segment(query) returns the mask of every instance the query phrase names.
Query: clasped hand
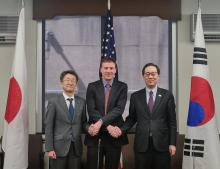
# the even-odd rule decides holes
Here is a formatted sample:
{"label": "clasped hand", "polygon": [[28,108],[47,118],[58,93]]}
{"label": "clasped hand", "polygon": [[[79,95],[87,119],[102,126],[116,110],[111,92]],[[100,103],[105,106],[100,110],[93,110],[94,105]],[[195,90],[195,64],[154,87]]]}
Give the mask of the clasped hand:
{"label": "clasped hand", "polygon": [[108,125],[107,128],[108,132],[112,137],[117,138],[121,136],[122,134],[122,132],[120,128],[116,126]]}
{"label": "clasped hand", "polygon": [[[88,133],[92,136],[94,136],[98,134],[102,125],[102,122],[101,121],[97,121],[96,123],[90,125],[88,129]],[[116,138],[120,137],[122,133],[120,128],[116,126],[108,125],[107,128],[108,133],[113,137]]]}
{"label": "clasped hand", "polygon": [[102,122],[101,121],[97,121],[96,123],[90,125],[88,129],[88,133],[92,136],[94,136],[98,134],[101,127],[102,126]]}

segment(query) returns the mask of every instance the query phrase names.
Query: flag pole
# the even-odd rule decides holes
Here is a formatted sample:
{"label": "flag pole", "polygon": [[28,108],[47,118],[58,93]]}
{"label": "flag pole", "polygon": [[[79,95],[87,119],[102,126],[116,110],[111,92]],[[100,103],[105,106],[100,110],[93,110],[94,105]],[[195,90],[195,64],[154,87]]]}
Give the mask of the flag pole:
{"label": "flag pole", "polygon": [[200,8],[201,4],[201,0],[198,0],[198,8]]}
{"label": "flag pole", "polygon": [[24,8],[24,0],[22,0],[22,8]]}
{"label": "flag pole", "polygon": [[109,11],[111,7],[111,3],[110,0],[108,0],[108,9]]}
{"label": "flag pole", "polygon": [[[195,166],[195,160],[196,160],[194,155],[194,149],[195,149],[195,146],[194,145],[192,147],[193,152],[192,152],[192,158],[193,158],[193,169],[195,169],[196,166]],[[198,0],[197,21],[199,18],[198,18],[198,14],[200,13],[198,12],[200,10],[200,6],[201,6],[201,0]],[[198,24],[196,24],[196,28],[198,26]],[[200,16],[200,17],[202,17]],[[201,19],[201,18],[200,18]],[[197,23],[198,23],[198,22]]]}

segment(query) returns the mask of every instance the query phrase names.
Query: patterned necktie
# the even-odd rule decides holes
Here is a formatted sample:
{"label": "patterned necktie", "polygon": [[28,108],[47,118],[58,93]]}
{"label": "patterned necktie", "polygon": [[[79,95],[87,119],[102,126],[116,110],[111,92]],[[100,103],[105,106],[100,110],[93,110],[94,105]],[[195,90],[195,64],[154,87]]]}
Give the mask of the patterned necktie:
{"label": "patterned necktie", "polygon": [[154,103],[153,96],[153,92],[151,91],[150,90],[149,94],[148,107],[150,111],[151,112],[152,112]]}
{"label": "patterned necktie", "polygon": [[69,110],[69,114],[72,121],[73,120],[74,114],[74,108],[72,102],[73,102],[73,98],[68,98],[67,100],[70,102],[68,112]]}
{"label": "patterned necktie", "polygon": [[108,82],[105,86],[105,115],[107,113],[107,109],[108,103],[110,92],[110,85]]}

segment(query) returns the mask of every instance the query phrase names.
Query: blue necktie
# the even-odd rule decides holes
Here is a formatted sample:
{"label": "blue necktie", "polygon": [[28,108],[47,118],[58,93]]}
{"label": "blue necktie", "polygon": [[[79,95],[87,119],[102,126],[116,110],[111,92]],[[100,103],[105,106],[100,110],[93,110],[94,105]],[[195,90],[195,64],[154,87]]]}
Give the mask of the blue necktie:
{"label": "blue necktie", "polygon": [[67,100],[70,102],[68,111],[69,111],[70,116],[71,120],[73,120],[74,114],[74,108],[72,102],[73,102],[73,98],[68,98]]}
{"label": "blue necktie", "polygon": [[153,96],[153,92],[151,91],[150,90],[149,94],[148,107],[150,111],[151,112],[152,112],[154,103]]}

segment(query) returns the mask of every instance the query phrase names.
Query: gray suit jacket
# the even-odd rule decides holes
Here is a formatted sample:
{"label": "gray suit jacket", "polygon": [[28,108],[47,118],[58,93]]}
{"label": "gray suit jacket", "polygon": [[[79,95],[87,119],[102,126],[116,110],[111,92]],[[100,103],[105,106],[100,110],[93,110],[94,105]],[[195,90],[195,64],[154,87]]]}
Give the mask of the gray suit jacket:
{"label": "gray suit jacket", "polygon": [[63,157],[66,156],[69,150],[72,139],[74,142],[76,154],[81,157],[82,151],[82,145],[81,136],[82,130],[87,121],[86,116],[86,111],[85,100],[77,96],[75,96],[75,110],[74,117],[72,121],[70,120],[69,115],[68,109],[63,95],[62,94],[56,97],[55,97],[48,102],[47,110],[45,120],[45,132],[46,146],[45,144],[46,151],[50,151],[54,150],[55,151],[57,156]]}
{"label": "gray suit jacket", "polygon": [[131,95],[129,111],[129,115],[126,119],[125,123],[121,128],[124,133],[131,128],[135,123],[137,123],[136,127],[136,131],[134,145],[134,150],[137,152],[145,152],[148,148],[149,138],[151,132],[152,134],[154,147],[159,151],[168,151],[169,145],[176,145],[176,135],[177,131],[176,124],[176,119],[175,104],[173,94],[167,90],[160,88],[158,88],[154,105],[153,109],[151,114],[147,106],[146,97],[146,88],[143,89],[136,92]]}

